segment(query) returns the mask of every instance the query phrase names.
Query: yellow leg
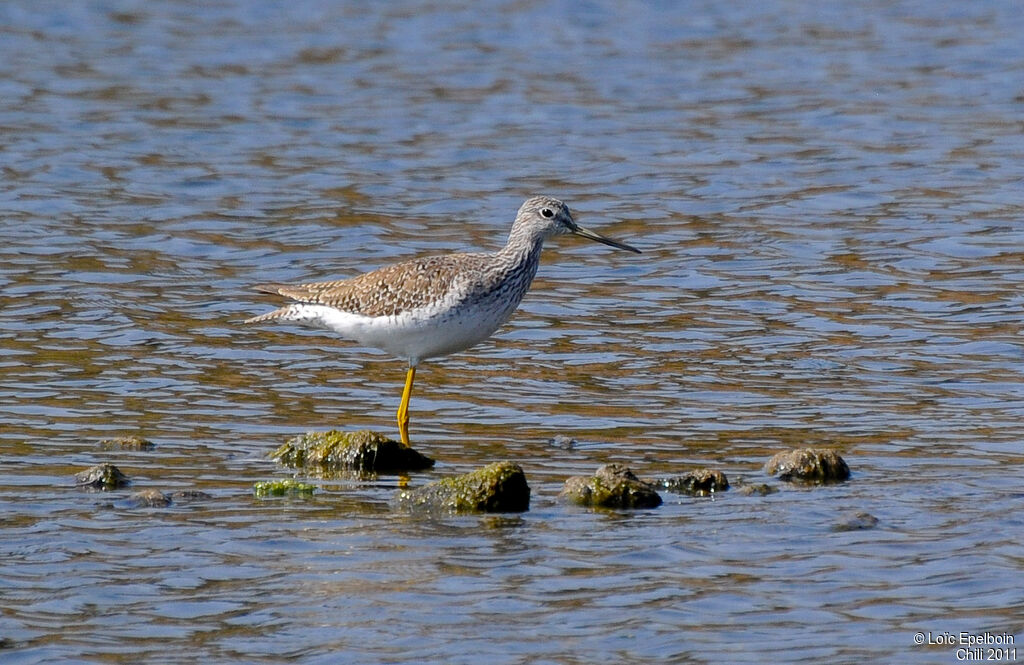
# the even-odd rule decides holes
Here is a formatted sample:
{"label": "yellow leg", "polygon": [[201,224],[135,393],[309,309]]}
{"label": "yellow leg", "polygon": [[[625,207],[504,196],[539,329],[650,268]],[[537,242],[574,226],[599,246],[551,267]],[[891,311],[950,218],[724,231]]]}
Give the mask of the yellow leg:
{"label": "yellow leg", "polygon": [[408,433],[408,425],[409,421],[408,408],[410,398],[416,370],[415,366],[410,366],[407,373],[406,381],[397,415],[397,419],[402,443],[407,446],[410,445]]}

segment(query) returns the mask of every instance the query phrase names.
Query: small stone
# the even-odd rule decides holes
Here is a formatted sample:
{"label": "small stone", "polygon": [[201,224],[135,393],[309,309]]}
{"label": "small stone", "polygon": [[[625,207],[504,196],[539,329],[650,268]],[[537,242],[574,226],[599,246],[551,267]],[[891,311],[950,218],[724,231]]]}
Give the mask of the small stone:
{"label": "small stone", "polygon": [[368,430],[349,432],[332,430],[325,432],[311,432],[292,438],[269,455],[283,464],[294,468],[313,469],[321,473],[336,471],[390,472],[419,470],[432,467],[435,462],[411,448],[379,433]]}
{"label": "small stone", "polygon": [[258,482],[253,484],[253,493],[256,498],[279,497],[287,496],[292,497],[300,496],[305,497],[312,496],[316,490],[316,486],[311,484],[303,483],[294,479],[283,479],[281,480]]}
{"label": "small stone", "polygon": [[103,463],[76,474],[76,484],[83,488],[89,487],[102,490],[111,490],[128,486],[131,481],[115,465],[108,463]]}
{"label": "small stone", "polygon": [[843,516],[835,525],[833,530],[840,531],[846,531],[865,530],[874,528],[879,522],[878,518],[864,511]]}
{"label": "small stone", "polygon": [[548,439],[549,445],[565,450],[571,450],[575,448],[578,443],[576,439],[560,434]]}
{"label": "small stone", "polygon": [[614,463],[599,467],[593,477],[578,476],[567,479],[559,496],[578,505],[607,508],[651,508],[659,506],[663,501],[652,485],[638,479],[628,467]]}
{"label": "small stone", "polygon": [[764,483],[758,483],[754,484],[746,484],[740,485],[736,491],[740,494],[746,496],[766,496],[778,492],[778,488]]}
{"label": "small stone", "polygon": [[685,475],[660,481],[660,485],[669,491],[694,496],[707,496],[712,495],[716,492],[724,491],[729,488],[729,481],[723,472],[716,470],[703,468],[689,472]]}
{"label": "small stone", "polygon": [[833,449],[822,449],[802,448],[779,453],[772,457],[765,466],[765,473],[778,476],[783,481],[813,483],[827,483],[845,481],[850,477],[850,470],[843,458]]}
{"label": "small stone", "polygon": [[442,479],[416,489],[402,491],[398,498],[399,505],[431,511],[454,512],[485,512],[489,513],[512,512],[522,512],[529,509],[530,489],[520,465],[507,461],[493,463],[475,471],[455,477]]}
{"label": "small stone", "polygon": [[155,444],[148,440],[138,436],[124,436],[100,441],[100,446],[107,450],[111,449],[135,451],[149,451],[155,449]]}
{"label": "small stone", "polygon": [[127,498],[127,502],[130,507],[165,507],[171,505],[171,498],[167,495],[160,491],[155,489],[148,489],[139,491],[133,493]]}
{"label": "small stone", "polygon": [[178,490],[170,494],[170,497],[173,502],[180,503],[184,503],[211,499],[212,495],[202,491],[196,490]]}

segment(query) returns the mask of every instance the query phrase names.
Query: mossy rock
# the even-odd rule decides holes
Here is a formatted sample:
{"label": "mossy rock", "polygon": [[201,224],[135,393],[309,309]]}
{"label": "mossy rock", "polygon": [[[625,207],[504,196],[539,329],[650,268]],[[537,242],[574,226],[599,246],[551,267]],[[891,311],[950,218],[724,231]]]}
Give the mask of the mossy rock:
{"label": "mossy rock", "polygon": [[283,479],[279,480],[253,483],[253,493],[256,498],[281,497],[305,497],[312,496],[316,490],[316,486],[311,484],[303,483],[294,479]]}
{"label": "mossy rock", "polygon": [[270,454],[272,458],[283,464],[293,468],[314,469],[324,472],[337,471],[389,472],[422,470],[434,466],[434,461],[411,448],[382,434],[368,430],[349,432],[332,430],[325,432],[310,432],[294,437]]}
{"label": "mossy rock", "polygon": [[463,475],[439,480],[420,488],[401,492],[398,499],[399,505],[424,510],[459,513],[466,512],[523,512],[529,509],[530,490],[523,469],[512,461],[494,462],[482,468]]}
{"label": "mossy rock", "polygon": [[83,488],[91,488],[103,490],[119,489],[130,485],[130,480],[114,464],[104,463],[92,467],[76,474],[76,485]]}
{"label": "mossy rock", "polygon": [[715,493],[727,490],[730,486],[726,475],[721,471],[705,468],[701,468],[687,473],[682,476],[662,480],[659,484],[666,489],[675,493],[684,494],[692,496],[709,496]]}
{"label": "mossy rock", "polygon": [[776,454],[765,465],[765,472],[786,481],[816,484],[840,482],[847,480],[850,476],[849,467],[840,455],[833,449],[802,448]]}
{"label": "mossy rock", "polygon": [[593,477],[579,476],[569,478],[565,483],[562,491],[559,496],[573,503],[585,506],[605,508],[652,508],[661,505],[662,499],[651,484],[641,481],[628,467],[614,463],[599,467]]}
{"label": "mossy rock", "polygon": [[156,447],[153,442],[139,436],[127,436],[117,437],[100,441],[100,446],[105,449],[112,450],[110,449],[135,451],[151,451]]}

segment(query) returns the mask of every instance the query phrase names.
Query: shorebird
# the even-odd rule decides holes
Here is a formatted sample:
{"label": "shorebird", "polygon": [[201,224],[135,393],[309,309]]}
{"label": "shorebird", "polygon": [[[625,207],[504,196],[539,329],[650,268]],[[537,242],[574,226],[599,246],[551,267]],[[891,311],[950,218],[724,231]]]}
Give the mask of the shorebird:
{"label": "shorebird", "polygon": [[492,253],[456,253],[403,261],[349,279],[293,285],[270,284],[253,287],[259,291],[283,296],[294,301],[271,312],[248,319],[246,323],[273,321],[292,322],[331,330],[362,345],[377,348],[409,362],[397,418],[402,443],[408,446],[409,403],[418,364],[425,359],[452,354],[470,348],[493,334],[512,315],[535,277],[544,240],[555,236],[573,234],[620,249],[640,254],[639,249],[578,226],[566,204],[550,196],[535,196],[526,200],[519,210],[504,248]]}

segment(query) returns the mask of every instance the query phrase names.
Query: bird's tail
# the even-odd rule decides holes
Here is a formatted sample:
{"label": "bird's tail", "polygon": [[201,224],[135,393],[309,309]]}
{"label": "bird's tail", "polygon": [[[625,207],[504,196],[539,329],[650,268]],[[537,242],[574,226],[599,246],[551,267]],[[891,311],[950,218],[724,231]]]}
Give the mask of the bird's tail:
{"label": "bird's tail", "polygon": [[286,306],[267,313],[244,320],[244,324],[251,324],[277,320],[286,320],[290,318],[292,314],[292,306]]}
{"label": "bird's tail", "polygon": [[[244,324],[250,324],[283,319],[287,319],[291,313],[289,305],[261,315],[244,320]],[[281,295],[281,290],[286,287],[280,284],[262,284],[253,286],[253,290],[263,293],[267,293],[275,295]]]}

